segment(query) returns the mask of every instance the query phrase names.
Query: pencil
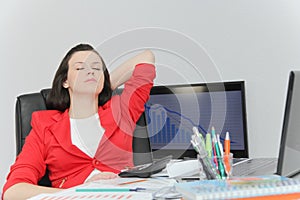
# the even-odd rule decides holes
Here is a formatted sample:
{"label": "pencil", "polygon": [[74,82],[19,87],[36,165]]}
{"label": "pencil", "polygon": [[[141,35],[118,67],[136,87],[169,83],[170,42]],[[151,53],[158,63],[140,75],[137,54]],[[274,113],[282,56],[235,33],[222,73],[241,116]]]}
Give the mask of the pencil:
{"label": "pencil", "polygon": [[126,185],[135,183],[142,182],[146,181],[146,179],[141,179],[139,180],[131,181],[118,184],[119,185]]}

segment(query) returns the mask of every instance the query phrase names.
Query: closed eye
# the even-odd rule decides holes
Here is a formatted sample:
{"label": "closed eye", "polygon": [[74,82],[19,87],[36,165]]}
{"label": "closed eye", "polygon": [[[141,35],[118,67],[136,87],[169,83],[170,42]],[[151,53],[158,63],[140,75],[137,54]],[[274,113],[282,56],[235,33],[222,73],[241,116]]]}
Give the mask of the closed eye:
{"label": "closed eye", "polygon": [[103,69],[98,67],[93,67],[92,69],[99,71],[101,71]]}

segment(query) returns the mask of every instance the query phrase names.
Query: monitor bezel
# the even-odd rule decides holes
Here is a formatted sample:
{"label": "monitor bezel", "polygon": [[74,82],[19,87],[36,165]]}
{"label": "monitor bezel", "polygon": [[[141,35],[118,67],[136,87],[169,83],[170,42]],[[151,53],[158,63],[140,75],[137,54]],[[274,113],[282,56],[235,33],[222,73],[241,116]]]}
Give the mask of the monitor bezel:
{"label": "monitor bezel", "polygon": [[289,79],[287,91],[285,106],[284,113],[283,121],[280,144],[278,160],[277,169],[275,174],[288,177],[291,178],[297,176],[300,172],[300,167],[299,169],[292,172],[284,173],[283,170],[283,165],[285,152],[285,148],[287,140],[288,132],[290,124],[289,124],[293,100],[294,92],[297,92],[295,91],[294,91],[296,75],[295,73],[300,73],[296,71],[291,71],[289,75]]}
{"label": "monitor bezel", "polygon": [[[235,158],[249,158],[248,143],[247,118],[246,108],[245,87],[245,81],[225,81],[227,82],[222,82],[200,83],[187,84],[165,85],[154,86],[151,90],[150,95],[165,94],[172,94],[180,93],[180,89],[184,89],[188,88],[196,92],[220,91],[241,91],[242,110],[242,114],[244,119],[243,121],[244,135],[244,144],[245,150],[231,150]],[[152,148],[153,158],[161,158],[166,156],[171,155],[176,159],[191,158],[196,158],[197,154],[195,150],[191,149],[184,150],[178,149],[158,149]]]}

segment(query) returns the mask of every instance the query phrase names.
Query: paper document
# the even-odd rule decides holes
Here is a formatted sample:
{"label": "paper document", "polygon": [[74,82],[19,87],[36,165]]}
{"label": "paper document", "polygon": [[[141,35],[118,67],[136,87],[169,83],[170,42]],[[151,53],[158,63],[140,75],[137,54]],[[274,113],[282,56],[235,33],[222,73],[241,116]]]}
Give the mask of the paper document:
{"label": "paper document", "polygon": [[[51,194],[41,194],[37,196],[31,198],[28,200],[41,200],[39,199],[48,200],[55,200],[62,199],[66,200],[73,199],[89,199],[122,200],[142,200],[149,200],[153,199],[153,193],[159,190],[163,187],[170,187],[174,185],[175,181],[171,179],[165,178],[115,178],[117,179],[100,180],[80,185],[57,193]],[[129,191],[131,192],[125,190],[129,190],[142,189],[143,190]]]}
{"label": "paper document", "polygon": [[90,199],[96,199],[115,200],[142,200],[140,199],[147,200],[153,200],[152,195],[151,193],[137,192],[100,192],[93,192],[77,193],[73,192],[60,194],[59,193],[55,194],[42,194],[29,199],[30,200],[56,200],[61,199],[65,200]]}
{"label": "paper document", "polygon": [[176,181],[172,179],[159,177],[154,177],[156,178],[120,178],[104,180],[100,180],[88,183],[81,186],[77,186],[77,188],[125,188],[129,188],[133,189],[138,187],[139,188],[144,188],[147,190],[161,189],[162,187],[173,186]]}

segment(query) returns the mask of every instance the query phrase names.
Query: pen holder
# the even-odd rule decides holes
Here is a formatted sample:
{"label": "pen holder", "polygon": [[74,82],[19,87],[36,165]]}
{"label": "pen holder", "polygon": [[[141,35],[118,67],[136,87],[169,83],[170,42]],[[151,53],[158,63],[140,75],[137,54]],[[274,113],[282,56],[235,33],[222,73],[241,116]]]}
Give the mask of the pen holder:
{"label": "pen holder", "polygon": [[226,179],[231,177],[232,176],[232,172],[233,166],[232,168],[233,160],[233,155],[231,152],[229,155],[215,156],[211,157],[211,163],[213,167],[214,167],[216,171],[220,176],[221,179]]}
{"label": "pen holder", "polygon": [[231,153],[228,155],[224,155],[220,157],[216,156],[210,157],[206,156],[200,156],[198,153],[198,159],[201,165],[200,170],[200,179],[210,179],[208,180],[215,179],[226,179],[231,177],[232,176],[232,172],[233,154]]}

